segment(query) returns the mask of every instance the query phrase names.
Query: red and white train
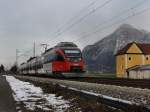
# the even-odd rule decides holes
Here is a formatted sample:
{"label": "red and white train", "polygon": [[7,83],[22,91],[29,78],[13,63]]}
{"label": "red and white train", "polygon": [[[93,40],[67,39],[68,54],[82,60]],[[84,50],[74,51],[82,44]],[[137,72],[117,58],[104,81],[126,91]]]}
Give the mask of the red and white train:
{"label": "red and white train", "polygon": [[21,74],[44,74],[51,75],[59,77],[59,76],[70,77],[79,77],[84,75],[85,69],[85,65],[83,60],[81,51],[74,43],[70,42],[61,42],[54,47],[47,50],[39,57],[33,57],[28,60],[27,61],[26,63],[22,63],[19,68],[20,75]]}

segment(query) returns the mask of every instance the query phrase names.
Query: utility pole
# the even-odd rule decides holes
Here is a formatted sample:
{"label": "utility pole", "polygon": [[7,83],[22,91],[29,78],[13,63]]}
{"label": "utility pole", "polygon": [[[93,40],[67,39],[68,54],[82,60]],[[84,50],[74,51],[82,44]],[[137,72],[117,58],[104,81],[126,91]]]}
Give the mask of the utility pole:
{"label": "utility pole", "polygon": [[19,54],[18,56],[19,51],[20,50],[16,49],[16,74],[18,71],[18,62]]}
{"label": "utility pole", "polygon": [[18,68],[18,55],[19,51],[20,50],[16,49],[16,65]]}
{"label": "utility pole", "polygon": [[[35,43],[34,41],[33,48],[33,57],[36,57],[35,51],[36,53],[35,48]],[[35,73],[36,73],[36,69],[37,67],[36,66],[37,58],[35,58],[36,60],[35,61],[34,68],[33,68]]]}
{"label": "utility pole", "polygon": [[35,57],[35,43],[34,41],[33,50],[33,57]]}

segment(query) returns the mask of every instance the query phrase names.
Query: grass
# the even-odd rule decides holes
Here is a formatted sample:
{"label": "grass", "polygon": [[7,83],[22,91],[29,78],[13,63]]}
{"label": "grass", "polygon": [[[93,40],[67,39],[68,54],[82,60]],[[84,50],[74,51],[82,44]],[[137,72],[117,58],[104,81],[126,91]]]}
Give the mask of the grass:
{"label": "grass", "polygon": [[96,77],[109,78],[116,78],[116,74],[112,73],[96,73],[91,72],[87,73],[88,75],[88,77]]}

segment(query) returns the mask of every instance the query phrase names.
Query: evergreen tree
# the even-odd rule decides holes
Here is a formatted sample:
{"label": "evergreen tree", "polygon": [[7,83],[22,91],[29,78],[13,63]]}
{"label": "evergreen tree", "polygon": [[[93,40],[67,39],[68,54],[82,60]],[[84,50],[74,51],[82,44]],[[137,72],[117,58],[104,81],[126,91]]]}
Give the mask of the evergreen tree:
{"label": "evergreen tree", "polygon": [[13,65],[10,70],[11,72],[16,74],[18,69],[19,68],[15,65]]}
{"label": "evergreen tree", "polygon": [[5,71],[5,69],[3,64],[1,64],[0,69],[0,73],[6,72]]}

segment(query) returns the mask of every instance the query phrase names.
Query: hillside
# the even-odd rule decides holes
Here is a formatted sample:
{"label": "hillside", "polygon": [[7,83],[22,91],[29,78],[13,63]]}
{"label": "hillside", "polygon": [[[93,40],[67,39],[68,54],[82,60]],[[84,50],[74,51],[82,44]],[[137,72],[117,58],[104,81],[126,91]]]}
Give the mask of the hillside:
{"label": "hillside", "polygon": [[83,50],[83,56],[86,62],[88,70],[104,72],[115,72],[115,56],[114,56],[117,51],[123,47],[128,43],[132,42],[132,41],[144,43],[150,43],[150,33],[143,30],[141,30],[137,29],[132,26],[127,24],[123,24],[111,34],[107,36],[95,43],[96,44],[86,46]]}

